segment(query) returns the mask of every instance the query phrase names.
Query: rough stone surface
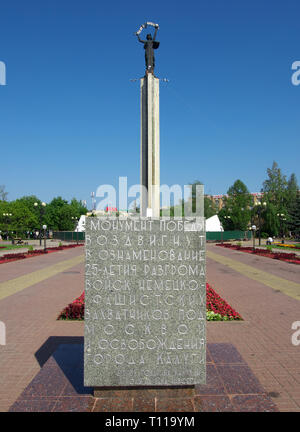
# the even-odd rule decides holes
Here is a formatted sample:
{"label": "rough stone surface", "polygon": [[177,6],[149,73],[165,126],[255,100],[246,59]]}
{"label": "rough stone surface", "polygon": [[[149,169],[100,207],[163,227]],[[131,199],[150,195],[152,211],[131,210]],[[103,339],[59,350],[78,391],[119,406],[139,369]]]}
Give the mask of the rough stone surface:
{"label": "rough stone surface", "polygon": [[95,218],[91,217],[86,220],[85,338],[84,379],[85,385],[96,387],[107,386],[188,385],[205,383],[206,375],[206,334],[205,240],[204,219],[199,217],[197,226],[189,220],[162,220],[131,218],[127,219],[113,218]]}

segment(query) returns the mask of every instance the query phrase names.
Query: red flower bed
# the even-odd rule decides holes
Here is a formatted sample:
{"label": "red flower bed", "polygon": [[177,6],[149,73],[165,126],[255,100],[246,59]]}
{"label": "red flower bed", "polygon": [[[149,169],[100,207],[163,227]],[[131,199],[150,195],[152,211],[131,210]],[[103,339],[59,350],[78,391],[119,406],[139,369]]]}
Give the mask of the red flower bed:
{"label": "red flower bed", "polygon": [[72,245],[68,245],[56,247],[51,247],[46,249],[46,252],[44,249],[38,250],[32,250],[25,253],[14,253],[6,254],[0,257],[0,264],[12,261],[14,261],[44,254],[50,253],[61,250],[66,249],[73,248],[79,246],[83,246],[83,244],[70,244]]}
{"label": "red flower bed", "polygon": [[259,255],[266,257],[296,264],[300,264],[300,258],[297,254],[293,253],[275,252],[270,251],[267,249],[260,249],[256,248],[254,251],[252,247],[244,247],[236,245],[228,244],[216,244],[216,246],[218,246],[232,249],[237,250],[248,253]]}
{"label": "red flower bed", "polygon": [[65,308],[64,309],[60,314],[57,319],[59,320],[64,319],[79,320],[83,320],[84,318],[84,301],[85,297],[84,292],[83,292],[80,297],[77,298]]}
{"label": "red flower bed", "polygon": [[215,313],[219,313],[222,317],[226,316],[234,320],[241,320],[242,318],[239,313],[238,313],[222,298],[217,294],[211,286],[207,283],[206,286],[207,310],[212,311]]}
{"label": "red flower bed", "polygon": [[32,251],[28,251],[27,254],[30,255],[38,255],[48,253],[48,250],[44,251],[46,250],[30,250]]}
{"label": "red flower bed", "polygon": [[10,254],[6,254],[1,257],[1,259],[5,260],[6,259],[13,259],[11,258],[18,259],[25,259],[27,257],[26,254],[27,253],[19,253],[13,254],[15,253],[8,253]]}
{"label": "red flower bed", "polygon": [[[206,287],[206,300],[207,310],[212,311],[217,314],[219,314],[223,317],[227,317],[231,320],[242,320],[242,317],[221,297],[217,294],[211,286],[207,282]],[[60,320],[68,319],[71,320],[84,320],[84,314],[85,296],[84,292],[77,298],[65,308],[63,310],[60,314],[57,319]]]}

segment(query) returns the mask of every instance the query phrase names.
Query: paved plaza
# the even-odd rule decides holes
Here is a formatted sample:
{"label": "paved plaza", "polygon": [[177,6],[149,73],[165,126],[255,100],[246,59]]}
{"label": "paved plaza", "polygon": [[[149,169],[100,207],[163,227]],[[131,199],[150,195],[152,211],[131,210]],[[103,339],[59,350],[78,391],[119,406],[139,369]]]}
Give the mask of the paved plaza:
{"label": "paved plaza", "polygon": [[[217,292],[235,309],[242,315],[244,322],[208,322],[207,329],[208,352],[213,351],[213,361],[208,359],[208,369],[223,368],[218,363],[221,355],[225,360],[227,349],[238,353],[241,357],[236,365],[225,365],[233,372],[230,380],[220,373],[220,382],[229,396],[228,402],[237,407],[241,405],[241,396],[235,395],[235,389],[231,388],[234,377],[242,379],[241,371],[246,363],[257,382],[255,394],[259,405],[260,396],[257,385],[261,385],[265,393],[280,411],[300,411],[300,346],[294,346],[291,341],[293,322],[300,321],[300,268],[296,265],[227,249],[207,244],[207,280]],[[6,411],[10,408],[45,365],[51,363],[52,354],[59,351],[59,346],[72,345],[80,350],[84,328],[83,322],[68,322],[55,320],[59,313],[65,306],[82,293],[84,280],[83,255],[83,248],[79,247],[46,255],[0,265],[0,320],[6,324],[6,346],[0,346],[0,411]],[[190,398],[185,396],[189,391],[182,389],[181,406],[177,406],[173,399],[173,410],[192,410],[197,408],[197,391],[192,403]],[[61,399],[54,402],[49,399],[49,410],[64,406]],[[130,404],[123,409],[134,410],[134,400],[132,397]],[[162,410],[167,409],[167,399],[160,404]],[[101,410],[101,404],[98,400],[93,410]],[[68,384],[64,385],[59,396],[63,397]],[[113,411],[116,406],[111,400],[108,409]],[[220,396],[215,392],[216,406]],[[223,348],[223,352],[217,352],[217,346]],[[63,363],[60,370],[64,372]]]}

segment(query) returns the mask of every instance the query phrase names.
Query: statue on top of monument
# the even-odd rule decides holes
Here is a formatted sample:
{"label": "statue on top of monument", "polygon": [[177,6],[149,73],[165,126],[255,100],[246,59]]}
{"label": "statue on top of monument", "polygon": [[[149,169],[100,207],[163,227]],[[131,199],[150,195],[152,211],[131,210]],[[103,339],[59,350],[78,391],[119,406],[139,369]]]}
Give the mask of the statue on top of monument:
{"label": "statue on top of monument", "polygon": [[[160,43],[154,39],[156,39],[157,32],[159,28],[158,24],[155,24],[151,22],[146,22],[148,23],[143,24],[140,28],[135,34],[140,42],[144,44],[145,54],[146,72],[154,74],[155,60],[154,53],[154,49],[158,48]],[[140,35],[141,31],[145,28],[147,28],[147,26],[153,26],[155,29],[153,37],[153,39],[150,33],[146,35],[146,40],[141,40]]]}

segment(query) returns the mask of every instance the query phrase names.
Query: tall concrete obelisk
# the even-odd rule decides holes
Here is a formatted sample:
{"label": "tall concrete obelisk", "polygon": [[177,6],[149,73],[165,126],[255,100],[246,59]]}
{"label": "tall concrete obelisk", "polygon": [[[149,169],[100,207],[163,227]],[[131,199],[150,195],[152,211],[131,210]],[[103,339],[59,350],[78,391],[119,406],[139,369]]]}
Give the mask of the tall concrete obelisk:
{"label": "tall concrete obelisk", "polygon": [[[141,216],[151,216],[157,218],[160,216],[160,145],[159,122],[159,79],[154,76],[154,68],[155,64],[154,53],[154,49],[159,48],[159,42],[155,40],[158,28],[157,24],[147,22],[141,26],[140,30],[136,33],[138,40],[144,44],[146,65],[146,72],[144,77],[140,80],[141,116],[141,133],[140,156],[140,182],[141,186],[140,203]],[[142,40],[139,35],[141,31],[149,25],[155,27],[154,37],[149,33],[146,40]]]}
{"label": "tall concrete obelisk", "polygon": [[159,79],[155,77],[152,73],[146,73],[145,77],[141,79],[140,91],[141,97],[141,133],[140,156],[140,184],[142,185],[141,192],[141,215],[144,216],[160,217],[160,145],[159,122]]}

